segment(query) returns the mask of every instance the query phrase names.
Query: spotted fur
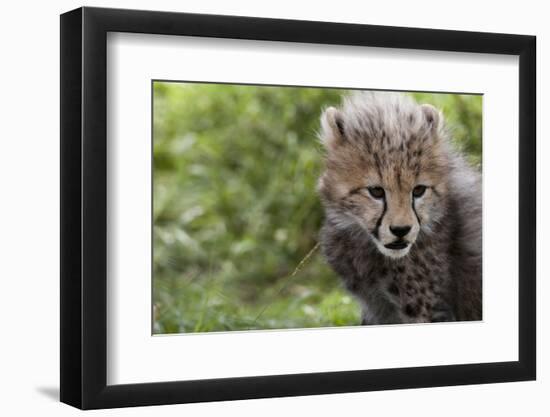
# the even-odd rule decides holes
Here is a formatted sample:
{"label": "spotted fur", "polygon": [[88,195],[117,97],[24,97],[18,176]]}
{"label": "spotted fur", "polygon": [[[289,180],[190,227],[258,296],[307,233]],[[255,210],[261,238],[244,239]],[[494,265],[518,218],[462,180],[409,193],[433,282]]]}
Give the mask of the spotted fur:
{"label": "spotted fur", "polygon": [[[330,265],[341,277],[348,290],[357,297],[363,308],[363,324],[403,323],[466,320],[482,320],[481,285],[481,174],[468,164],[452,144],[441,113],[430,105],[420,105],[404,94],[380,92],[360,92],[347,97],[339,109],[331,107],[322,112],[320,138],[326,150],[325,169],[319,180],[318,188],[325,210],[325,220],[320,236],[323,252]],[[408,232],[403,236],[395,235],[398,230]],[[378,198],[382,188],[385,197]]]}

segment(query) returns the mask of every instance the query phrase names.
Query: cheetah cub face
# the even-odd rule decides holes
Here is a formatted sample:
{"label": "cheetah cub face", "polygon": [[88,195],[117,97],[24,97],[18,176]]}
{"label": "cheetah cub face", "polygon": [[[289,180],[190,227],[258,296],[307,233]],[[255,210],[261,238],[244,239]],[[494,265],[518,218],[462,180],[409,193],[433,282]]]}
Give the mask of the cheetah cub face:
{"label": "cheetah cub face", "polygon": [[[434,227],[443,215],[445,196],[447,190],[448,152],[441,114],[431,105],[419,105],[410,99],[404,100],[393,93],[370,93],[362,92],[345,99],[341,109],[327,108],[322,115],[320,137],[325,148],[325,170],[319,181],[318,188],[324,204],[326,214],[338,227],[348,227],[352,223],[358,224],[367,232],[382,254],[391,258],[400,258],[407,255],[413,245],[425,234],[434,233]],[[368,100],[361,99],[361,94],[371,94]]]}

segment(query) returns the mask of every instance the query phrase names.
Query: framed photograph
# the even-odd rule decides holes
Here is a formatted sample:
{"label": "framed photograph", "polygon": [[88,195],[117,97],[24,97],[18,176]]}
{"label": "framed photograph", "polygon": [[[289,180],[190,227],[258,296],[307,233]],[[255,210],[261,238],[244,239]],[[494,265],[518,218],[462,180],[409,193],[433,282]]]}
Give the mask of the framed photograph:
{"label": "framed photograph", "polygon": [[534,380],[536,375],[535,37],[531,36],[85,7],[61,15],[61,401],[85,409]]}

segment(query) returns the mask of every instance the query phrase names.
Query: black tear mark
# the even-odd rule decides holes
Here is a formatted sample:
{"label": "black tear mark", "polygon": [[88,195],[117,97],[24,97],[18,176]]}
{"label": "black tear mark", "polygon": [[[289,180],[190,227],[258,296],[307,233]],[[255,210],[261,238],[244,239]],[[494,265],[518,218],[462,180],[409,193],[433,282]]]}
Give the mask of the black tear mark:
{"label": "black tear mark", "polygon": [[379,218],[376,223],[375,230],[374,228],[373,234],[378,240],[379,236],[379,228],[382,222],[382,221],[387,209],[387,204],[385,199],[383,200],[384,204],[382,215]]}

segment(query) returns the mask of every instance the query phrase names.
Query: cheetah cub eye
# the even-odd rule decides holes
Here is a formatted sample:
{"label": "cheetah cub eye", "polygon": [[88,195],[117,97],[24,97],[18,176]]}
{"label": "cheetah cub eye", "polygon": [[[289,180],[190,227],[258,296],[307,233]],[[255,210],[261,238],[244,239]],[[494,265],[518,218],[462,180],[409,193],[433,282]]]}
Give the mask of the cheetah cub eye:
{"label": "cheetah cub eye", "polygon": [[373,198],[378,199],[383,199],[385,196],[385,192],[383,188],[378,186],[373,186],[375,187],[369,187],[367,188],[369,193]]}
{"label": "cheetah cub eye", "polygon": [[424,194],[427,188],[426,186],[422,185],[416,185],[418,186],[414,187],[413,192],[412,190],[413,197],[418,198],[422,197]]}

